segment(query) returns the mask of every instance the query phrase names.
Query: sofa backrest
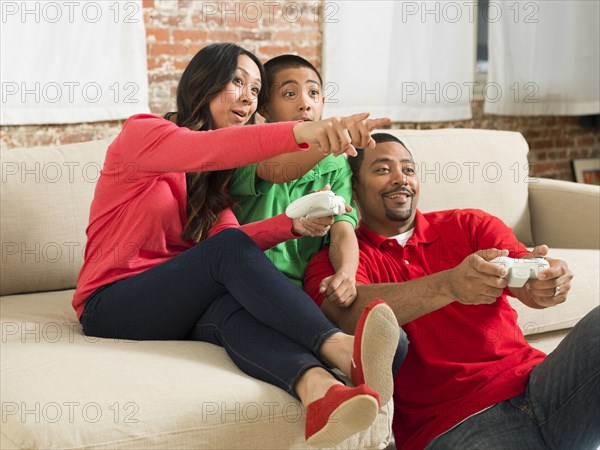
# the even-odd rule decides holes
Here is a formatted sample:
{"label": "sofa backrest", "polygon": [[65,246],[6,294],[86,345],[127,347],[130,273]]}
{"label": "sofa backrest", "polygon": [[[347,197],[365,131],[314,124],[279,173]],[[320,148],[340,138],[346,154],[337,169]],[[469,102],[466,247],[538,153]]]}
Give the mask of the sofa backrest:
{"label": "sofa backrest", "polygon": [[83,254],[86,242],[85,229],[88,223],[90,206],[96,182],[105,157],[106,150],[113,138],[55,147],[2,150],[0,154],[1,167],[0,206],[0,241],[1,247],[0,276],[0,295],[25,292],[47,291],[74,288],[83,260]]}
{"label": "sofa backrest", "polygon": [[[1,168],[0,213],[1,227],[0,296],[15,293],[66,289],[75,287],[86,242],[85,229],[88,223],[90,203],[107,148],[113,138],[55,147],[3,150],[0,154]],[[421,183],[420,210],[427,211],[456,208],[480,208],[503,219],[513,229],[521,241],[528,244],[532,242],[528,204],[527,159],[528,145],[520,133],[501,131],[462,129],[443,129],[439,130],[381,130],[397,136],[406,144],[416,160]]]}
{"label": "sofa backrest", "polygon": [[469,129],[453,129],[421,130],[376,130],[394,135],[405,144],[414,157],[421,186],[418,208],[423,212],[460,208],[474,208],[481,209],[502,219],[514,232],[521,242],[530,245],[532,241],[530,214],[528,203],[528,184],[537,180],[528,178],[529,170],[527,158],[528,144],[519,132]]}

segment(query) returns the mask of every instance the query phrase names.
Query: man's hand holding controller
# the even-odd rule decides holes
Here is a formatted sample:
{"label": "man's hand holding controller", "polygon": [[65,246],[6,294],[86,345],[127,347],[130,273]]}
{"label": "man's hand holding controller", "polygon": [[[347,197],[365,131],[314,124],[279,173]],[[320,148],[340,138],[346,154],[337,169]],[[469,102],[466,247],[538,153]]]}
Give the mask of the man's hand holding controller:
{"label": "man's hand holding controller", "polygon": [[508,288],[521,288],[527,283],[529,279],[537,279],[538,273],[543,270],[549,268],[549,263],[543,257],[519,258],[513,258],[504,256],[500,256],[490,261],[490,262],[501,266],[508,270],[508,275],[506,276]]}
{"label": "man's hand holding controller", "polygon": [[[530,279],[521,290],[525,292],[519,292],[519,289],[510,289],[517,297],[530,306],[536,308],[542,308],[551,307],[564,302],[567,298],[568,291],[571,289],[571,282],[573,275],[566,262],[562,260],[547,257],[549,249],[547,245],[539,245],[531,253],[523,258],[536,258],[543,257],[550,267],[539,271],[535,279]],[[527,297],[528,302],[522,297]]]}
{"label": "man's hand holding controller", "polygon": [[[512,294],[530,307],[537,308],[543,308],[557,305],[565,301],[571,286],[572,273],[564,261],[550,258],[544,258],[548,252],[548,247],[543,245],[535,248],[533,252],[519,259],[508,258],[508,250],[489,249],[477,252],[467,257],[455,268],[451,270],[449,275],[450,293],[460,302],[466,304],[491,304],[501,295],[504,288],[508,286]],[[529,272],[525,280],[524,272]],[[515,270],[515,277],[510,271]]]}

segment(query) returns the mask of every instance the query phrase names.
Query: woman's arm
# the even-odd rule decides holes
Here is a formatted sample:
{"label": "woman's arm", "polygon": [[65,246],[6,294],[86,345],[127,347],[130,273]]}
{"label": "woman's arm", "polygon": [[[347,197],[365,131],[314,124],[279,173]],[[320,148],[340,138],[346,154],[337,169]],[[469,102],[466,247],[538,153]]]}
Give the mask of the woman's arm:
{"label": "woman's arm", "polygon": [[283,214],[267,219],[251,223],[241,226],[231,209],[224,209],[221,213],[218,219],[208,233],[208,238],[227,228],[239,228],[247,234],[262,250],[266,250],[282,242],[299,237],[299,235],[294,234],[292,228],[292,220]]}
{"label": "woman's arm", "polygon": [[160,117],[147,114],[139,114],[128,119],[109,150],[106,163],[113,164],[120,162],[124,164],[132,164],[137,172],[165,173],[170,172],[200,172],[229,169],[246,165],[270,158],[281,153],[292,152],[308,149],[308,144],[297,145],[294,127],[301,122],[289,122],[274,124],[231,127],[208,131],[193,131]]}
{"label": "woman's arm", "polygon": [[266,250],[282,242],[304,236],[323,236],[330,227],[333,222],[332,217],[327,217],[312,219],[301,218],[297,219],[291,219],[283,213],[274,217],[250,223],[240,226],[236,218],[231,209],[225,209],[221,213],[218,219],[208,233],[208,237],[211,237],[224,229],[232,227],[239,228],[247,234],[262,250]]}

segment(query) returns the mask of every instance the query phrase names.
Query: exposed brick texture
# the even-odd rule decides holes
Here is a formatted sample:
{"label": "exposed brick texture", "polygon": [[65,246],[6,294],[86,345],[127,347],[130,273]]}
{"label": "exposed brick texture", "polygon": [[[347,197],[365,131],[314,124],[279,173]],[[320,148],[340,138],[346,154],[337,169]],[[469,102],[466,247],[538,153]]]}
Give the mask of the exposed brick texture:
{"label": "exposed brick texture", "polygon": [[[303,56],[321,68],[322,35],[320,20],[323,14],[322,0],[288,2],[284,0],[269,2],[255,2],[176,0],[143,0],[144,16],[147,38],[150,108],[153,113],[162,114],[175,108],[175,90],[180,74],[194,54],[206,44],[221,41],[233,41],[248,49],[264,61],[283,52],[293,52]],[[600,157],[600,128],[582,128],[578,117],[508,117],[483,114],[483,103],[475,101],[473,105],[473,120],[433,123],[395,123],[393,128],[417,128],[421,129],[451,127],[483,128],[521,131],[531,147],[530,160],[534,169],[533,175],[568,180],[574,179],[569,162],[574,158]],[[60,125],[6,126],[0,132],[0,144],[3,149],[26,146],[40,146],[70,143],[106,137],[117,133],[122,125],[122,121]]]}
{"label": "exposed brick texture", "polygon": [[473,117],[471,120],[431,123],[394,123],[391,128],[424,129],[451,128],[461,127],[466,128],[491,129],[517,131],[522,133],[531,148],[528,156],[532,176],[543,177],[573,181],[574,177],[571,166],[571,159],[600,158],[600,128],[584,128],[580,123],[580,117],[532,116],[503,116],[483,114],[483,101],[473,101],[472,106]]}

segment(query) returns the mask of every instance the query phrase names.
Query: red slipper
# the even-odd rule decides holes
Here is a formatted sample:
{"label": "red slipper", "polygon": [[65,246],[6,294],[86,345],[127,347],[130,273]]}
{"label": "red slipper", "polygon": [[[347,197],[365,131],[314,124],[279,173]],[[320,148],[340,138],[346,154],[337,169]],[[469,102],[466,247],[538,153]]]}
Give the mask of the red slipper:
{"label": "red slipper", "polygon": [[351,364],[351,380],[355,387],[365,383],[379,394],[381,405],[388,403],[393,393],[393,377],[391,371],[393,359],[396,352],[399,340],[399,326],[395,315],[390,307],[382,299],[376,299],[367,306],[363,312],[356,327],[353,356]]}
{"label": "red slipper", "polygon": [[335,384],[327,391],[324,397],[309,404],[306,409],[305,437],[308,444],[314,447],[323,448],[334,447],[353,435],[368,428],[374,422],[379,410],[379,397],[377,393],[366,385],[351,387]]}

